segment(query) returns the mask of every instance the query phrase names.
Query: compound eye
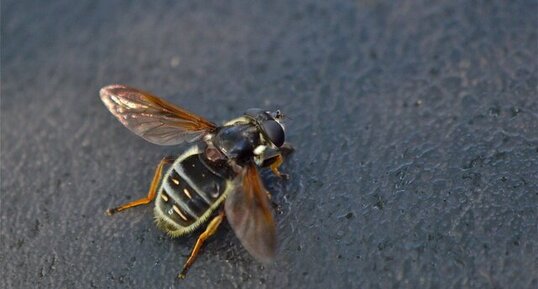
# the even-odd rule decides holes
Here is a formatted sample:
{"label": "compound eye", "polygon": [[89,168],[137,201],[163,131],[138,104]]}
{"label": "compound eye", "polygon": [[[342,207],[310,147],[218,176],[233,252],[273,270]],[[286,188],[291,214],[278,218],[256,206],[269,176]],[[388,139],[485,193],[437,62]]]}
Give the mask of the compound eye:
{"label": "compound eye", "polygon": [[263,122],[262,121],[261,126],[265,133],[272,143],[278,147],[282,146],[284,144],[285,138],[285,133],[283,127],[277,121],[273,120],[267,120]]}

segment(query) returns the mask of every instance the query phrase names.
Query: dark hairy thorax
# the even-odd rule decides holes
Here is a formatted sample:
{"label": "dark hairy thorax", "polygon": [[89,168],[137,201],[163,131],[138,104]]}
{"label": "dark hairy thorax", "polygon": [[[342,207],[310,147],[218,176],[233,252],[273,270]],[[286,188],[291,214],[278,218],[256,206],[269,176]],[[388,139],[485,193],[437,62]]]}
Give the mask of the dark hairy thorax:
{"label": "dark hairy thorax", "polygon": [[235,160],[239,164],[247,163],[253,156],[253,151],[257,146],[261,144],[260,133],[257,127],[252,124],[233,124],[235,125],[225,126],[218,129],[213,139],[213,143],[227,158]]}

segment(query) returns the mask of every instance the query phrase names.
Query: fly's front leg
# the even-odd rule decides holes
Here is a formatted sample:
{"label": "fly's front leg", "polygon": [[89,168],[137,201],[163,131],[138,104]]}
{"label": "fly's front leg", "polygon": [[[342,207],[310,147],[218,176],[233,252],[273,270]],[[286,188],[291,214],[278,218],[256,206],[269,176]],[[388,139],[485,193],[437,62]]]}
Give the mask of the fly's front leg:
{"label": "fly's front leg", "polygon": [[279,148],[274,147],[270,147],[262,145],[258,146],[254,151],[255,157],[255,161],[257,165],[266,167],[269,166],[274,174],[281,178],[288,179],[289,177],[288,175],[280,172],[278,168],[281,166],[284,160],[284,156],[286,156],[293,152],[293,148],[287,143]]}
{"label": "fly's front leg", "polygon": [[292,153],[294,152],[294,148],[288,143],[284,143],[279,149],[279,154],[274,158],[272,163],[270,163],[270,167],[274,174],[280,177],[285,179],[289,179],[289,175],[281,173],[278,169],[282,164],[284,162],[284,158],[288,156]]}
{"label": "fly's front leg", "polygon": [[269,166],[274,174],[279,177],[287,180],[288,178],[289,180],[289,175],[287,174],[281,173],[278,168],[281,166],[284,160],[282,154],[280,154],[278,155],[272,159],[271,158],[272,161]]}
{"label": "fly's front leg", "polygon": [[289,175],[284,173],[280,172],[279,167],[283,164],[285,155],[286,157],[293,152],[293,148],[289,145],[285,144],[280,148],[272,153],[268,152],[264,157],[263,166],[269,166],[273,173],[277,176],[284,179],[289,179]]}
{"label": "fly's front leg", "polygon": [[164,157],[157,166],[155,172],[153,179],[150,186],[149,191],[146,197],[127,203],[118,207],[113,208],[106,210],[106,214],[110,216],[111,215],[129,208],[150,203],[155,197],[158,186],[160,182],[164,165],[173,162],[174,158],[170,157]]}
{"label": "fly's front leg", "polygon": [[293,153],[295,149],[294,148],[291,144],[287,143],[284,143],[279,149],[280,152],[283,157],[287,157],[288,156],[292,153]]}

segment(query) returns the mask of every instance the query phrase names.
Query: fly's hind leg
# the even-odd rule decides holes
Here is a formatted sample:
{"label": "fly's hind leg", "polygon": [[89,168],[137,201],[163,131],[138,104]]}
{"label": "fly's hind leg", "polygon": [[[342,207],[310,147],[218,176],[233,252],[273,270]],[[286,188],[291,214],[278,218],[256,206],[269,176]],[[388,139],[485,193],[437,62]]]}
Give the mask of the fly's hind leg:
{"label": "fly's hind leg", "polygon": [[171,157],[164,157],[159,163],[156,168],[154,176],[150,186],[148,194],[146,197],[124,204],[118,207],[113,208],[106,210],[106,214],[110,216],[111,215],[129,208],[150,203],[155,197],[158,186],[161,178],[164,165],[173,162],[174,159]]}
{"label": "fly's hind leg", "polygon": [[183,267],[182,271],[178,274],[178,278],[183,279],[186,277],[187,272],[196,259],[200,249],[204,242],[206,240],[214,234],[218,228],[224,218],[224,210],[222,210],[217,216],[212,219],[206,229],[198,238],[194,246],[190,255]]}

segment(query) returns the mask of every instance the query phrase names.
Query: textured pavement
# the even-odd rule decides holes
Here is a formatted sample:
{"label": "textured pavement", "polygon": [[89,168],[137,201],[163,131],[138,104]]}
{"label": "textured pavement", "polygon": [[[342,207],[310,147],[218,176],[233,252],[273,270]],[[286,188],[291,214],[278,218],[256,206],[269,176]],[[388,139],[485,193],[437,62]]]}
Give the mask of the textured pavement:
{"label": "textured pavement", "polygon": [[[0,288],[538,288],[538,1],[529,1],[293,1],[141,1],[24,1],[2,0],[1,83],[1,207]],[[263,178],[279,207],[277,214],[280,252],[274,264],[266,267],[255,262],[241,246],[227,223],[207,245],[184,281],[175,278],[197,236],[171,239],[155,227],[151,207],[141,207],[107,218],[105,209],[145,195],[155,165],[164,155],[181,153],[187,146],[161,148],[131,134],[106,109],[98,97],[99,88],[113,82],[143,88],[219,123],[237,116],[249,107],[279,108],[290,117],[287,136],[297,149],[281,169],[292,177],[285,183],[264,170]]]}

